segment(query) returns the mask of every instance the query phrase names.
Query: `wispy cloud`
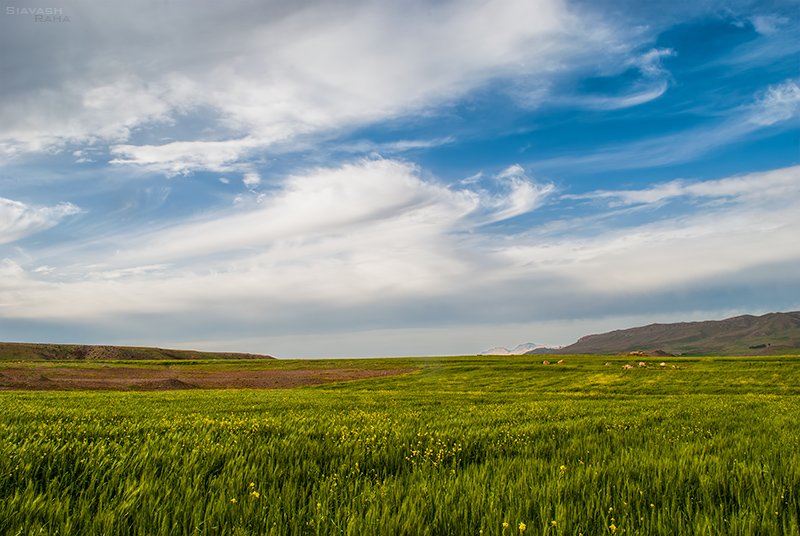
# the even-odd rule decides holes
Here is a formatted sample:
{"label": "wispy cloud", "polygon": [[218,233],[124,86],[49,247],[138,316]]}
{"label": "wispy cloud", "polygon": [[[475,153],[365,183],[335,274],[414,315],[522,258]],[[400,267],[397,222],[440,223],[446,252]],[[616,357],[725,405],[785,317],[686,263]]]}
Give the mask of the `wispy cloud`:
{"label": "wispy cloud", "polygon": [[369,153],[374,152],[382,155],[389,156],[411,150],[418,149],[424,149],[446,145],[453,143],[455,139],[454,135],[445,137],[430,139],[411,139],[380,143],[367,140],[360,140],[356,142],[336,146],[336,150],[351,153]]}
{"label": "wispy cloud", "polygon": [[769,15],[757,15],[752,17],[751,21],[755,29],[759,33],[769,35],[778,32],[780,28],[784,26],[789,22],[789,18],[779,15],[771,14]]}
{"label": "wispy cloud", "polygon": [[507,191],[507,195],[498,195],[493,198],[491,204],[492,211],[484,216],[487,223],[502,221],[517,216],[524,214],[542,205],[555,190],[555,186],[551,184],[543,184],[537,183],[530,179],[520,164],[515,164],[500,172],[495,178]]}
{"label": "wispy cloud", "polygon": [[245,174],[243,181],[243,184],[251,191],[256,189],[260,185],[261,181],[261,177],[257,173],[253,172],[250,172]]}
{"label": "wispy cloud", "polygon": [[115,145],[110,148],[110,152],[118,157],[110,161],[111,164],[123,164],[141,166],[151,170],[173,176],[180,174],[189,174],[194,171],[205,170],[220,172],[242,169],[234,164],[250,151],[262,144],[258,141],[249,137],[222,141],[187,141],[173,142],[162,145]]}
{"label": "wispy cloud", "polygon": [[765,93],[763,97],[759,98],[751,108],[749,120],[754,123],[761,126],[768,126],[779,122],[786,121],[797,116],[800,109],[800,88],[793,80],[788,80],[783,83],[776,86],[770,86]]}
{"label": "wispy cloud", "polygon": [[80,213],[81,209],[70,203],[62,203],[53,207],[37,207],[0,197],[0,244],[11,242],[50,228],[56,225],[65,217]]}
{"label": "wispy cloud", "polygon": [[[553,189],[552,185],[534,183],[517,164],[509,168],[495,178],[503,183],[505,192],[497,195],[484,190],[455,189],[421,179],[415,166],[394,160],[363,160],[336,168],[321,168],[286,178],[280,188],[267,197],[241,207],[239,211],[184,224],[122,241],[128,245],[120,249],[108,262],[132,264],[181,259],[238,250],[252,252],[254,248],[269,248],[278,243],[295,240],[303,241],[345,236],[371,226],[388,226],[394,234],[406,228],[409,232],[440,233],[473,230],[478,226],[507,219],[530,211],[541,205]],[[254,175],[247,175],[251,180],[248,187],[255,187]]]}
{"label": "wispy cloud", "polygon": [[597,191],[579,195],[565,194],[564,199],[608,199],[616,205],[655,204],[681,197],[686,198],[725,198],[730,201],[749,203],[793,198],[800,195],[800,167],[792,167],[776,171],[749,174],[745,176],[709,181],[696,181],[676,180],[639,190]]}
{"label": "wispy cloud", "polygon": [[656,99],[665,93],[669,84],[665,81],[658,81],[653,83],[639,84],[630,91],[623,94],[611,97],[589,96],[573,99],[573,102],[587,108],[603,110],[613,110],[637,106]]}
{"label": "wispy cloud", "polygon": [[746,137],[766,128],[779,126],[796,117],[800,108],[800,90],[794,80],[789,80],[770,88],[762,95],[755,96],[749,104],[726,111],[727,118],[715,121],[712,125],[705,124],[685,130],[677,134],[661,135],[603,148],[592,153],[552,158],[527,164],[536,169],[552,169],[568,167],[575,169],[583,168],[596,170],[644,168],[681,163],[693,160],[708,152]]}
{"label": "wispy cloud", "polygon": [[622,67],[635,68],[640,72],[641,77],[622,91],[618,91],[612,96],[587,95],[573,98],[575,104],[585,107],[603,110],[612,110],[632,107],[640,105],[658,98],[667,91],[671,77],[670,73],[663,67],[662,58],[674,56],[675,52],[671,49],[652,49],[644,53],[632,56]]}

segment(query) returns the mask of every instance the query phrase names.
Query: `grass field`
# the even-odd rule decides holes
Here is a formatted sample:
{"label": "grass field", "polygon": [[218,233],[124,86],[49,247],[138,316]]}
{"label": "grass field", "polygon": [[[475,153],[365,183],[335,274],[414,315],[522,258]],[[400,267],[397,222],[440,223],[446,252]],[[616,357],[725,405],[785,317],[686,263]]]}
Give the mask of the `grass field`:
{"label": "grass field", "polygon": [[800,535],[800,357],[672,358],[667,362],[684,368],[621,369],[632,358],[564,357],[564,364],[543,366],[539,357],[518,356],[335,361],[291,361],[169,364],[173,367],[375,367],[420,369],[412,374],[289,390],[196,390],[169,392],[0,392],[0,534],[120,535],[249,534],[565,535],[638,534],[681,535]]}

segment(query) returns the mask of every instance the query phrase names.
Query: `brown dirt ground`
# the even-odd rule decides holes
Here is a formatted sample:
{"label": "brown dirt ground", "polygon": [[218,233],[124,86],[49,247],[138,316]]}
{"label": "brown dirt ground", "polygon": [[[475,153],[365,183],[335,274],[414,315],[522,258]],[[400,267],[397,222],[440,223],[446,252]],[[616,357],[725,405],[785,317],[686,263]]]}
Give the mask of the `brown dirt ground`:
{"label": "brown dirt ground", "polygon": [[155,391],[189,389],[284,389],[304,386],[396,375],[412,372],[416,369],[376,370],[346,369],[251,370],[223,371],[180,371],[159,369],[110,367],[106,368],[38,368],[34,369],[18,368],[8,368],[0,370],[0,390],[114,390],[118,391],[141,390]]}

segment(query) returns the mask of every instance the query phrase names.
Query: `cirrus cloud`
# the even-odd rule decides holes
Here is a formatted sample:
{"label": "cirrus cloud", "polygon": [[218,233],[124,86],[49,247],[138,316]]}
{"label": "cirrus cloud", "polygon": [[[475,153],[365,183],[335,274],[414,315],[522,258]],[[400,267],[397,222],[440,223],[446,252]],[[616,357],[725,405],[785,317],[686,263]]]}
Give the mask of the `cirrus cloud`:
{"label": "cirrus cloud", "polygon": [[70,203],[62,203],[52,207],[40,207],[32,206],[16,201],[0,197],[0,244],[12,242],[55,226],[59,221],[68,216],[80,213],[82,209]]}
{"label": "cirrus cloud", "polygon": [[[462,96],[494,80],[538,77],[546,79],[573,61],[583,64],[593,52],[612,43],[624,54],[630,47],[608,21],[586,20],[561,0],[491,2],[487,1],[379,3],[356,1],[285,6],[248,4],[244,10],[213,3],[204,3],[202,20],[193,4],[178,1],[157,14],[178,40],[194,42],[208,53],[198,54],[195,48],[163,46],[165,37],[150,26],[152,14],[127,6],[113,7],[113,13],[127,18],[131,23],[111,35],[102,30],[112,9],[75,0],[71,9],[81,10],[81,39],[94,43],[102,36],[105,46],[88,55],[68,58],[75,77],[55,68],[50,78],[24,79],[8,88],[0,105],[4,120],[0,130],[0,147],[7,156],[62,149],[66,145],[113,144],[114,163],[145,165],[171,175],[202,169],[223,171],[255,146],[264,148],[309,134],[325,134],[333,129],[350,128],[411,113],[426,113],[432,107]],[[225,139],[196,139],[181,126],[187,115],[202,109],[213,130],[226,133]],[[163,144],[129,142],[134,134],[169,125],[171,140]],[[25,47],[34,60],[38,54],[45,66],[54,60],[43,54],[43,47],[63,53],[58,34],[46,35],[46,42]],[[221,17],[238,20],[236,36],[208,27]],[[32,36],[11,25],[7,38],[23,44]],[[3,69],[11,78],[18,67],[13,62]],[[142,60],[158,54],[159,62]]]}

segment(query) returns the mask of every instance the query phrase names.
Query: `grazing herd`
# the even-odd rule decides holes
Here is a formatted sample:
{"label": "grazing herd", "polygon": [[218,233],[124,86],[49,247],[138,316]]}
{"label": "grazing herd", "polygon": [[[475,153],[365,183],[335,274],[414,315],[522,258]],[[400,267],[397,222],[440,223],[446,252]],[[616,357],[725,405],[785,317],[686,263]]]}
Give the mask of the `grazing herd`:
{"label": "grazing herd", "polygon": [[[638,364],[638,368],[647,368],[647,363],[641,360]],[[621,367],[627,370],[637,368],[630,364],[626,364]],[[667,367],[667,364],[665,362],[661,362],[659,365],[662,369]],[[687,368],[685,367],[681,367],[674,365],[670,367],[674,369],[681,368]],[[610,362],[606,362],[604,366],[610,366],[613,364]]]}
{"label": "grazing herd", "polygon": [[[647,363],[641,360],[638,364],[638,368],[647,368]],[[630,364],[626,364],[621,367],[627,370],[637,368]],[[662,369],[667,367],[667,364],[665,362],[661,362],[659,365]],[[545,360],[541,363],[544,365],[549,365],[553,364],[549,361]],[[673,365],[670,367],[673,369],[687,368],[679,366]],[[611,366],[614,365],[610,362],[606,362],[604,366]],[[560,364],[565,363],[563,359],[557,362],[556,364]]]}

